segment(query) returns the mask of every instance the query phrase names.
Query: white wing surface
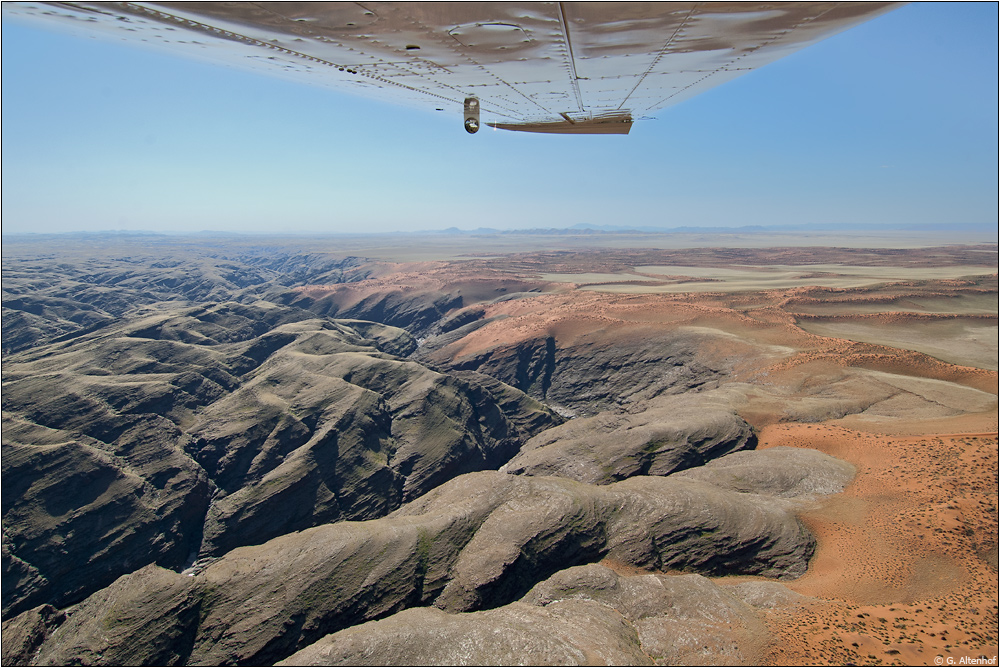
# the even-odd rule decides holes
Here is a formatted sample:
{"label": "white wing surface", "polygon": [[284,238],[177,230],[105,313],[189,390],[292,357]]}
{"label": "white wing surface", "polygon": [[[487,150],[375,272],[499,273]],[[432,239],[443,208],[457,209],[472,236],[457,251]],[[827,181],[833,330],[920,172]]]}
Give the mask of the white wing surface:
{"label": "white wing surface", "polygon": [[477,99],[485,121],[499,128],[542,132],[627,133],[634,119],[667,107],[891,9],[898,3],[774,2],[643,3],[611,2],[523,3],[421,2],[267,2],[63,3],[3,2],[5,15],[34,19],[188,55],[431,110],[462,115],[466,99]]}

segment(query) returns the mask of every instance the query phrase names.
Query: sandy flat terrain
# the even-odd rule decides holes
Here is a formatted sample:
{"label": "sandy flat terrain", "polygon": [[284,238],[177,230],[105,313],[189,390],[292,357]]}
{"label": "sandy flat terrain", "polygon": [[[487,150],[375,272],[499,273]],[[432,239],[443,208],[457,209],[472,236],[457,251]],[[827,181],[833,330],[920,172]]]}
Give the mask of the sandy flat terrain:
{"label": "sandy flat terrain", "polygon": [[[911,280],[948,279],[987,275],[995,272],[995,268],[979,266],[931,267],[914,268],[904,267],[862,267],[826,264],[811,265],[727,268],[678,266],[636,266],[635,273],[609,274],[545,274],[546,280],[587,284],[589,289],[607,292],[634,293],[753,291],[811,286],[834,288],[855,288],[876,285],[887,282]],[[670,282],[649,282],[649,278],[670,277]],[[645,280],[649,284],[634,284],[635,280]]]}
{"label": "sandy flat terrain", "polygon": [[844,493],[830,499],[803,517],[819,539],[819,550],[807,574],[788,585],[795,591],[819,600],[795,611],[774,612],[768,622],[776,639],[765,659],[775,665],[840,664],[934,665],[936,656],[958,665],[962,658],[997,655],[997,452],[996,413],[936,422],[936,429],[956,428],[956,433],[896,434],[891,421],[882,424],[882,432],[848,429],[832,422],[824,425],[773,425],[762,432],[762,447],[789,445],[814,448],[851,462],[859,469],[856,480]]}
{"label": "sandy flat terrain", "polygon": [[921,352],[941,360],[955,364],[992,369],[998,369],[997,347],[998,329],[996,318],[975,320],[969,319],[953,319],[932,321],[915,325],[912,319],[900,319],[896,321],[835,320],[801,319],[798,325],[808,332],[822,336],[854,340]]}
{"label": "sandy flat terrain", "polygon": [[959,314],[977,315],[982,314],[996,314],[998,306],[996,295],[987,293],[977,294],[957,295],[951,298],[913,297],[902,299],[891,299],[880,302],[815,303],[798,305],[796,309],[798,313],[832,316],[874,313],[913,312]]}

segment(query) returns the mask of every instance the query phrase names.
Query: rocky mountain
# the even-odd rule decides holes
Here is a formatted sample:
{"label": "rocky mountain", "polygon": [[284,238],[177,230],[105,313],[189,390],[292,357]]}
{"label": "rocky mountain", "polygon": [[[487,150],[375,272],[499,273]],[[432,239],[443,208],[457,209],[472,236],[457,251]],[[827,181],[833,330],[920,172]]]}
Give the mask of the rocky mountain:
{"label": "rocky mountain", "polygon": [[515,665],[519,663],[537,665],[735,665],[755,663],[768,634],[757,609],[808,605],[809,601],[776,583],[758,582],[723,587],[700,575],[623,575],[599,563],[565,569],[536,585],[520,600],[492,610],[452,615],[432,607],[411,609],[329,635],[282,661],[278,665]]}
{"label": "rocky mountain", "polygon": [[35,244],[25,244],[28,252],[5,255],[3,272],[2,347],[5,354],[20,351],[43,343],[66,340],[114,322],[139,306],[164,302],[184,304],[225,301],[256,301],[270,291],[284,292],[285,288],[305,282],[327,282],[340,283],[367,278],[372,270],[359,258],[312,254],[233,243],[149,237],[138,242],[97,238],[82,238],[65,244],[55,240],[36,249]]}
{"label": "rocky mountain", "polygon": [[[504,663],[513,661],[630,663],[751,661],[766,634],[759,607],[806,604],[776,582],[722,586],[706,577],[739,574],[782,580],[804,574],[817,544],[796,513],[851,481],[853,468],[810,449],[756,451],[757,438],[727,382],[745,360],[776,354],[773,344],[739,339],[683,319],[681,328],[654,324],[641,303],[624,300],[639,326],[603,312],[563,315],[566,292],[537,277],[487,267],[485,263],[407,265],[266,245],[145,240],[125,248],[23,249],[3,259],[3,660],[5,664],[183,665]],[[783,324],[763,323],[764,336]]]}
{"label": "rocky mountain", "polygon": [[[573,586],[551,582],[574,578],[566,568],[606,560],[658,570],[690,570],[707,574],[742,573],[784,578],[805,571],[815,541],[795,517],[795,494],[784,488],[784,501],[776,503],[769,488],[762,494],[735,492],[707,482],[645,475],[602,487],[558,478],[483,472],[459,476],[383,518],[358,522],[337,522],[287,534],[260,545],[239,548],[186,575],[149,565],[122,577],[74,607],[56,635],[46,630],[55,612],[45,606],[23,613],[9,622],[10,629],[37,653],[36,663],[47,666],[75,661],[137,665],[216,664],[266,664],[285,658],[332,633],[414,607],[404,620],[431,619],[423,632],[432,634],[436,624],[459,634],[467,624],[484,634],[498,619],[501,627],[523,612],[524,600],[538,607],[563,596],[555,589],[573,590],[572,597],[607,604],[608,585]],[[748,471],[781,469],[785,478],[812,478],[811,467],[833,459],[813,451],[803,451],[802,459],[786,465],[766,456],[742,462]],[[675,604],[659,584],[654,590],[630,593],[634,619],[668,614]],[[835,472],[823,471],[810,486],[847,484],[854,471],[834,466]],[[403,647],[415,657],[438,651],[414,636]],[[610,656],[620,663],[640,648],[623,642]],[[616,607],[600,607],[599,626],[616,621]],[[389,620],[381,626],[359,627],[350,634],[376,632],[365,644],[377,643],[377,630],[387,628]],[[532,626],[534,637],[543,640],[547,625]],[[307,653],[340,641],[335,634]],[[361,658],[349,651],[341,660],[350,663]],[[528,615],[549,618],[557,608]],[[476,617],[456,617],[457,613],[485,611]],[[313,660],[292,655],[290,663]],[[692,593],[687,614],[697,607]]]}
{"label": "rocky mountain", "polygon": [[465,373],[461,378],[438,373],[386,351],[404,352],[415,344],[405,331],[372,323],[315,318],[307,311],[260,302],[249,306],[232,302],[191,307],[151,306],[91,333],[8,357],[4,366],[4,555],[16,576],[5,577],[4,611],[11,614],[45,601],[61,607],[150,562],[178,570],[194,560],[325,522],[376,518],[439,484],[465,472],[499,467],[513,456],[528,437],[562,420],[542,405],[492,379]]}
{"label": "rocky mountain", "polygon": [[518,455],[501,468],[505,472],[527,475],[555,475],[583,482],[606,484],[639,475],[661,476],[703,465],[730,453],[756,447],[757,439],[751,426],[724,406],[705,395],[698,395],[697,399],[674,395],[634,407],[632,411],[617,412],[605,411],[591,417],[579,418],[545,431],[525,443]]}

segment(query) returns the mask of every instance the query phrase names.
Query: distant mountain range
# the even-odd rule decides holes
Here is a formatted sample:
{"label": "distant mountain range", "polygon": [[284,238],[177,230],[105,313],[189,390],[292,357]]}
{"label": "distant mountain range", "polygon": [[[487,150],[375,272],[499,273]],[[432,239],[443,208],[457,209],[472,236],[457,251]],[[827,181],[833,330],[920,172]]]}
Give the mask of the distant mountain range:
{"label": "distant mountain range", "polygon": [[993,223],[890,224],[868,224],[860,223],[826,224],[776,225],[771,226],[753,225],[734,227],[715,226],[711,227],[693,226],[666,227],[658,226],[629,226],[605,224],[578,223],[568,227],[558,228],[522,228],[514,229],[480,228],[465,230],[453,227],[442,230],[429,230],[416,232],[420,234],[463,234],[470,235],[493,234],[646,234],[741,234],[745,235],[832,232],[840,233],[859,232],[884,232],[905,230],[917,232],[954,231],[986,233],[996,235],[998,227]]}
{"label": "distant mountain range", "polygon": [[[361,236],[422,235],[579,235],[604,234],[713,234],[752,235],[822,233],[846,234],[851,233],[867,234],[905,231],[922,233],[955,232],[980,234],[997,238],[997,227],[995,223],[883,224],[847,223],[840,224],[828,223],[819,224],[720,226],[683,226],[673,227],[638,225],[633,226],[604,224],[578,223],[567,227],[505,229],[482,227],[471,229],[450,228],[425,230],[399,230],[391,232],[372,232]],[[153,238],[181,236],[212,237],[294,237],[359,236],[356,232],[338,232],[334,231],[269,234],[214,230],[173,234],[138,230],[102,230],[58,233],[28,233],[8,234],[12,238],[26,237],[34,239],[52,236],[63,238],[72,237],[102,238],[137,237]]]}

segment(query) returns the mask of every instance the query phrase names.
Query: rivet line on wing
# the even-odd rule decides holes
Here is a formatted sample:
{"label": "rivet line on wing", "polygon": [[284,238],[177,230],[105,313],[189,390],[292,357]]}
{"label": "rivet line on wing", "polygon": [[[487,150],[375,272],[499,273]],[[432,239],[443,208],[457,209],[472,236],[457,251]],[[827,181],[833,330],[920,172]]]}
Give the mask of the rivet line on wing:
{"label": "rivet line on wing", "polygon": [[700,3],[695,3],[690,10],[671,35],[667,40],[645,72],[640,76],[639,80],[624,98],[618,109],[620,110],[628,100],[642,84],[644,80],[652,71],[666,53],[673,43],[680,32],[687,26],[695,12],[698,8]]}
{"label": "rivet line on wing", "polygon": [[[350,66],[341,65],[316,57],[227,30],[219,28],[190,19],[178,16],[130,2],[115,3],[123,9],[140,14],[144,14],[163,21],[167,21],[236,41],[277,51],[281,53],[337,69],[346,69]],[[412,87],[362,71],[350,70],[352,74],[356,74],[378,82],[384,84],[398,87],[451,102],[460,102],[438,94]]]}
{"label": "rivet line on wing", "polygon": [[[406,72],[408,76],[427,81],[449,90],[457,95],[459,99],[467,98],[467,92],[459,89],[445,82],[420,73],[395,62],[394,67]],[[515,119],[519,119],[515,110],[504,108],[491,99],[489,112]],[[447,49],[445,40],[435,38],[435,32],[420,22],[411,18],[411,23],[424,31],[427,39],[431,39]],[[407,54],[408,59],[423,62],[427,62],[446,71],[448,70],[435,63]],[[430,93],[422,89],[416,89],[400,84],[395,84],[406,88],[444,99],[448,98]],[[354,2],[363,10],[375,14],[374,8],[359,2]],[[284,18],[284,16],[262,6],[258,3],[251,3],[268,12]],[[377,43],[391,50],[395,50],[390,44],[377,40],[372,40],[372,43]],[[361,74],[377,80],[382,80],[378,77],[362,72]],[[503,109],[507,114],[496,109]]]}
{"label": "rivet line on wing", "polygon": [[[395,67],[405,72],[410,76],[414,77],[452,91],[463,99],[468,96],[468,93],[440,79],[434,78],[403,66],[395,63]],[[486,98],[484,108],[489,112],[516,120],[520,118],[515,110],[504,107],[494,100]],[[497,77],[481,66],[470,59],[471,63],[482,70],[488,75],[497,80]],[[372,41],[391,49],[389,44],[376,40]],[[414,25],[424,28],[426,27],[413,20]],[[421,58],[409,56],[413,60],[423,61]],[[498,79],[502,84],[507,82]],[[425,61],[434,65],[433,61]],[[442,67],[443,71],[449,71]],[[444,46],[444,42],[439,42]],[[480,100],[482,105],[484,100]]]}
{"label": "rivet line on wing", "polygon": [[[515,93],[549,114],[554,114],[551,110],[542,105],[537,101],[528,96],[511,84],[497,75],[465,53],[460,50],[458,52],[461,57],[497,82],[507,87]],[[494,100],[490,98],[480,98],[481,109],[516,120],[524,120],[524,115],[513,110],[502,107]],[[433,30],[420,21],[410,16],[408,18],[412,24],[429,33],[433,34]],[[446,83],[431,79],[435,83],[446,87],[461,93],[458,89]],[[499,107],[511,113],[502,113],[495,111]],[[457,39],[451,36],[453,41],[460,44]]]}
{"label": "rivet line on wing", "polygon": [[[554,112],[524,93],[512,84],[492,72],[484,65],[475,60],[471,57],[463,53],[462,55],[467,61],[492,78],[529,102],[533,104],[549,114],[555,113]],[[523,120],[524,116],[517,116],[518,119]]]}
{"label": "rivet line on wing", "polygon": [[744,70],[749,71],[754,68],[737,68],[732,66],[748,55],[775,42],[779,38],[792,32],[802,26],[819,19],[844,3],[836,3],[824,11],[807,18],[780,32],[769,40],[761,42],[752,48],[747,50],[724,65],[717,68],[704,76],[648,107],[645,112],[659,108],[675,97],[682,94],[690,88],[697,86],[707,79],[721,71],[737,71]]}

